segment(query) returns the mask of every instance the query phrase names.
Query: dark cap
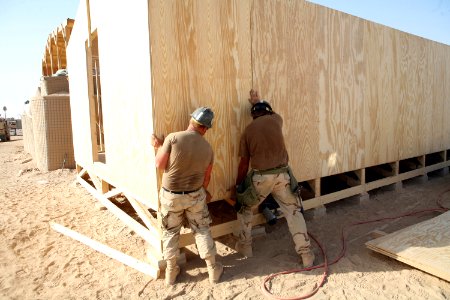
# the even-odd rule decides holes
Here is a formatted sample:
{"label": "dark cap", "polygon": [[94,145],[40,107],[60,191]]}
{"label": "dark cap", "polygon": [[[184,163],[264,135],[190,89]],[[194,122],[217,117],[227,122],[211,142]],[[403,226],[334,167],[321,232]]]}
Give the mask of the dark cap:
{"label": "dark cap", "polygon": [[260,100],[260,101],[254,104],[251,109],[251,113],[261,112],[262,111],[266,112],[271,113],[273,112],[272,108],[268,102],[264,100]]}

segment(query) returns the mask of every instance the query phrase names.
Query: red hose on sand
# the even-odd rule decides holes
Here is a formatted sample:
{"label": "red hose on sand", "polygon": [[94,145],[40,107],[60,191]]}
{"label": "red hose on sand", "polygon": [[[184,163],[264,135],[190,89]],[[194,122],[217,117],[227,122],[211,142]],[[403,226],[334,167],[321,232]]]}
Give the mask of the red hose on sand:
{"label": "red hose on sand", "polygon": [[[450,192],[450,188],[439,194],[437,202],[438,208],[428,209],[410,212],[399,216],[381,218],[367,221],[363,221],[352,223],[344,227],[341,232],[341,240],[342,246],[341,251],[337,257],[330,263],[328,263],[327,257],[323,247],[315,237],[309,233],[309,235],[317,244],[321,252],[324,259],[324,263],[320,265],[302,269],[293,269],[272,274],[264,278],[261,286],[261,290],[264,295],[272,299],[283,300],[295,300],[306,299],[317,293],[317,292],[324,283],[328,274],[328,267],[336,263],[345,255],[346,249],[346,238],[345,233],[346,229],[354,226],[401,218],[403,217],[416,215],[424,213],[435,212],[445,212],[449,210],[449,208],[445,207],[441,204],[442,196],[448,192]],[[321,279],[319,283],[310,293],[301,296],[287,297],[280,297],[272,294],[267,286],[267,283],[274,278],[278,276],[292,273],[296,273],[313,270],[313,269],[324,268],[324,271]]]}
{"label": "red hose on sand", "polygon": [[[314,295],[324,283],[327,276],[328,270],[328,264],[326,255],[324,250],[322,246],[318,241],[313,235],[309,234],[310,237],[316,242],[319,247],[324,258],[324,264],[301,269],[294,269],[272,274],[265,278],[261,287],[263,293],[267,296],[273,299],[284,300],[290,300],[305,299],[310,297]],[[286,298],[278,297],[270,293],[269,289],[267,288],[266,283],[275,277],[281,275],[306,271],[309,271],[315,269],[321,268],[324,267],[324,273],[323,271],[321,282],[308,294],[300,297]]]}

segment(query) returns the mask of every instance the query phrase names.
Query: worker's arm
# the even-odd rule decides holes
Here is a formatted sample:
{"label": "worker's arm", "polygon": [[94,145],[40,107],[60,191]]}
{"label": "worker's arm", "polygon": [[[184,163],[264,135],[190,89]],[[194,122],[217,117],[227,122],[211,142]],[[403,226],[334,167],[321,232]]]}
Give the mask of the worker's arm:
{"label": "worker's arm", "polygon": [[208,190],[207,189],[208,186],[210,181],[212,169],[213,163],[209,164],[205,172],[204,180],[203,185],[203,187],[206,193],[206,203],[208,203],[211,201],[212,197],[212,196]]}
{"label": "worker's arm", "polygon": [[238,185],[244,181],[248,171],[250,159],[249,157],[241,157],[238,168],[238,172],[236,181],[236,185]]}
{"label": "worker's arm", "polygon": [[213,164],[211,164],[213,163],[209,164],[205,172],[204,180],[203,185],[203,186],[206,191],[209,184],[211,176],[211,175]]}
{"label": "worker's arm", "polygon": [[158,169],[164,170],[166,167],[170,154],[170,153],[165,152],[161,151],[160,147],[161,147],[164,141],[164,138],[161,139],[157,137],[153,134],[151,138],[151,143],[154,148],[157,149],[157,154],[155,158],[155,164]]}
{"label": "worker's arm", "polygon": [[167,153],[160,150],[158,150],[158,152],[155,158],[155,164],[157,168],[161,170],[165,170],[170,154],[171,153]]}
{"label": "worker's arm", "polygon": [[243,182],[245,180],[248,171],[250,158],[245,157],[241,157],[240,160],[238,168],[238,173],[236,181],[236,185],[231,187],[230,190],[230,198],[224,200],[236,209],[236,186]]}

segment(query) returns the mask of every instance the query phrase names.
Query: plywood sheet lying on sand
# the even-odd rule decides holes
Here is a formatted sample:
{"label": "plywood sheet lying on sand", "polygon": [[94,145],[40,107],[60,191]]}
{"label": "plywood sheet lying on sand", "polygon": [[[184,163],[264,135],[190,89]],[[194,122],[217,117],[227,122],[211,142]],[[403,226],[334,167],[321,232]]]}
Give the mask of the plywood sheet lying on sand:
{"label": "plywood sheet lying on sand", "polygon": [[373,240],[366,243],[366,246],[370,249],[393,258],[448,281],[450,281],[450,231],[448,230],[450,222],[450,212],[446,212],[438,217],[425,221]]}

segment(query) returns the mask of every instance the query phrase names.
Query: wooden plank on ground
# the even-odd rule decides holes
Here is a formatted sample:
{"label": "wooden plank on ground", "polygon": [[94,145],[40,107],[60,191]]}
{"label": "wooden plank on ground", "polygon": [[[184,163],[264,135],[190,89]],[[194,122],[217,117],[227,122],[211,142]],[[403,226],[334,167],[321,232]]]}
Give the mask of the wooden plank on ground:
{"label": "wooden plank on ground", "polygon": [[157,279],[159,275],[159,268],[153,266],[121,252],[99,242],[89,238],[79,233],[61,225],[53,222],[50,222],[51,227],[55,230],[80,242],[96,250],[133,268],[145,274],[149,275],[155,279]]}
{"label": "wooden plank on ground", "polygon": [[445,280],[450,281],[450,232],[448,229],[450,222],[450,212],[446,212],[439,216],[434,218],[408,227],[398,231],[365,243],[367,247],[372,250],[388,256]]}

